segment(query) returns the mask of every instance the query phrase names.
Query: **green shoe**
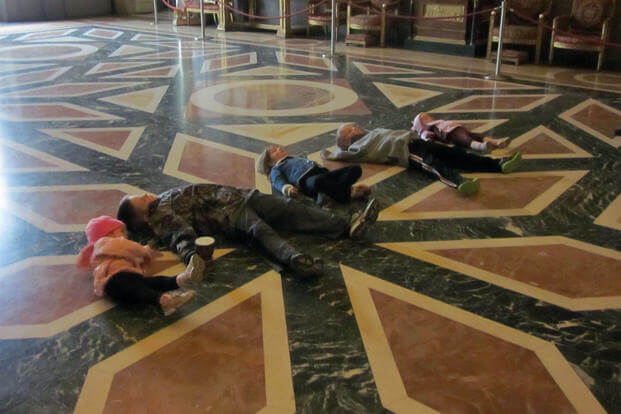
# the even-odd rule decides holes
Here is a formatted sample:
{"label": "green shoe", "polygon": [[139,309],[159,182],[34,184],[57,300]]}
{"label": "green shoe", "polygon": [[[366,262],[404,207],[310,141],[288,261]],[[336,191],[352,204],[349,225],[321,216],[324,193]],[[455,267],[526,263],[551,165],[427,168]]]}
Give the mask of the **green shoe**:
{"label": "green shoe", "polygon": [[506,174],[511,173],[517,170],[520,166],[522,158],[521,152],[516,152],[512,157],[507,160],[501,160],[501,167],[502,173]]}
{"label": "green shoe", "polygon": [[479,183],[478,178],[473,178],[465,181],[460,184],[457,189],[459,193],[463,196],[470,196],[478,192],[479,188]]}

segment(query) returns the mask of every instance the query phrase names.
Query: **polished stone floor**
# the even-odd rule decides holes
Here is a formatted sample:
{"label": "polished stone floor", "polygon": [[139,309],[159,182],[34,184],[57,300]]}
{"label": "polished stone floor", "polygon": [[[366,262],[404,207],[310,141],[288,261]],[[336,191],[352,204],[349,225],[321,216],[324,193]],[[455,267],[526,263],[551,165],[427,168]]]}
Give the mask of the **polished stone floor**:
{"label": "polished stone floor", "polygon": [[[613,134],[621,125],[621,74],[543,66],[506,66],[513,78],[500,82],[482,80],[493,66],[482,60],[389,49],[340,48],[334,61],[320,56],[329,48],[326,39],[308,38],[279,39],[269,33],[218,33],[210,28],[207,41],[194,41],[195,27],[152,26],[146,19],[102,19],[0,27],[0,373],[0,413],[199,413],[285,412],[512,413],[621,413],[621,138]],[[187,183],[212,182],[271,191],[268,180],[254,172],[254,160],[266,145],[281,144],[291,153],[320,161],[319,152],[334,145],[334,132],[342,122],[357,122],[366,127],[409,128],[413,115],[424,110],[439,118],[458,120],[475,131],[512,139],[509,149],[492,153],[496,158],[519,149],[524,155],[523,169],[511,175],[480,174],[481,192],[466,199],[420,172],[393,166],[364,165],[363,181],[372,186],[383,207],[377,224],[363,241],[329,241],[299,234],[291,240],[327,262],[325,275],[307,282],[273,268],[256,251],[219,239],[216,266],[198,287],[194,302],[168,318],[155,308],[121,307],[93,295],[91,276],[74,268],[75,256],[85,241],[83,227],[90,217],[113,213],[124,194],[155,193]],[[175,274],[183,267],[171,252],[152,265],[151,274]]]}

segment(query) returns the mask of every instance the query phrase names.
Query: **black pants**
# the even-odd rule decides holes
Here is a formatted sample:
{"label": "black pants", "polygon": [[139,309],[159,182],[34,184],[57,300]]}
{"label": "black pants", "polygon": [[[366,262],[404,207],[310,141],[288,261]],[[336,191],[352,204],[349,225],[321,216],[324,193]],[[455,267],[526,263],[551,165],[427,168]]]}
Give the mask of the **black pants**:
{"label": "black pants", "polygon": [[257,191],[249,199],[239,216],[235,224],[235,229],[248,243],[257,245],[279,262],[289,266],[292,256],[300,253],[297,249],[279,236],[276,230],[282,230],[307,234],[321,235],[330,238],[337,238],[345,234],[349,229],[349,220],[314,206],[309,206],[295,200],[261,193]]}
{"label": "black pants", "polygon": [[[453,169],[459,169],[468,172],[501,172],[501,168],[499,160],[488,157],[473,154],[456,147],[450,147],[437,143],[415,139],[409,145],[410,153],[415,156],[410,158],[410,165],[416,168],[419,168],[437,175],[440,180],[446,184],[455,187],[459,186],[465,179]],[[431,167],[432,171],[427,167]]]}
{"label": "black pants", "polygon": [[145,277],[141,274],[130,272],[118,272],[110,278],[105,286],[105,292],[109,297],[118,302],[126,304],[152,304],[159,305],[160,296],[165,292],[179,288],[176,281],[176,276],[169,277],[167,276]]}
{"label": "black pants", "polygon": [[321,167],[314,169],[311,173],[301,184],[302,189],[304,193],[314,198],[320,193],[324,193],[338,202],[345,203],[349,202],[351,198],[351,186],[362,176],[362,168],[358,165],[352,165],[331,171],[326,168]]}

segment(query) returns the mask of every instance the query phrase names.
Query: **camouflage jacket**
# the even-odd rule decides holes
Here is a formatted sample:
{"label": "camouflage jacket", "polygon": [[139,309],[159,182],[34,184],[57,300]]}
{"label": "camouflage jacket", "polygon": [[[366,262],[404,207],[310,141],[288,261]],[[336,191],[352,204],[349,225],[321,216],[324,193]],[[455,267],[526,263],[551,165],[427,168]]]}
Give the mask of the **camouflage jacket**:
{"label": "camouflage jacket", "polygon": [[195,184],[169,190],[159,195],[158,200],[149,205],[149,226],[157,237],[174,252],[180,255],[186,263],[196,251],[194,241],[198,236],[213,235],[233,236],[234,224],[242,208],[246,205],[246,200],[257,190],[243,189],[213,184]]}

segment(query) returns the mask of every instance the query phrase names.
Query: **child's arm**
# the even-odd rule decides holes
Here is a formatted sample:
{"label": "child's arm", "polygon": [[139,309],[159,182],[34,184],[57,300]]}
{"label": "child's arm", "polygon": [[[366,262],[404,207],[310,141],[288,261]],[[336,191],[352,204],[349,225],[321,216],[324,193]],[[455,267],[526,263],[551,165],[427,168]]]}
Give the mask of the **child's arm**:
{"label": "child's arm", "polygon": [[183,261],[187,264],[192,255],[196,253],[196,247],[194,243],[197,236],[193,227],[173,211],[169,199],[164,202],[160,201],[158,208],[158,214],[150,219],[149,225],[156,236],[174,252],[180,255]]}
{"label": "child's arm", "polygon": [[111,238],[113,237],[104,237],[97,242],[94,249],[93,256],[103,256],[101,255],[124,258],[129,260],[142,262],[150,260],[152,256],[151,250],[143,245],[121,237]]}
{"label": "child's arm", "polygon": [[270,180],[273,187],[278,191],[284,194],[284,195],[294,197],[297,193],[297,189],[291,184],[287,180],[278,167],[273,167],[270,173]]}

